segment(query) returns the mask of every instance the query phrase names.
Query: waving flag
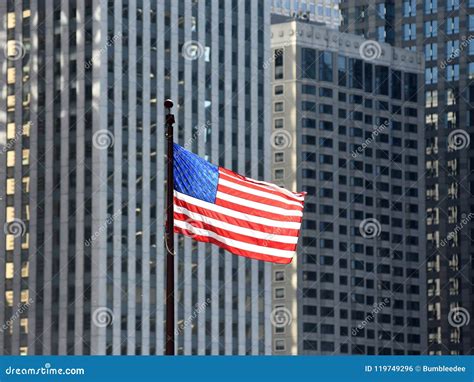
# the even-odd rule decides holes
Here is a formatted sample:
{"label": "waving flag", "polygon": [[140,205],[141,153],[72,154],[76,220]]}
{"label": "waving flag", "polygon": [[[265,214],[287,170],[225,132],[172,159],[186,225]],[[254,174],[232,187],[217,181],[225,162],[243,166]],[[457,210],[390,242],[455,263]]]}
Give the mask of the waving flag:
{"label": "waving flag", "polygon": [[174,231],[191,237],[198,241],[212,243],[234,254],[254,259],[285,264],[290,263],[295,253],[302,219],[305,193],[294,193],[269,183],[253,180],[208,162],[174,143]]}

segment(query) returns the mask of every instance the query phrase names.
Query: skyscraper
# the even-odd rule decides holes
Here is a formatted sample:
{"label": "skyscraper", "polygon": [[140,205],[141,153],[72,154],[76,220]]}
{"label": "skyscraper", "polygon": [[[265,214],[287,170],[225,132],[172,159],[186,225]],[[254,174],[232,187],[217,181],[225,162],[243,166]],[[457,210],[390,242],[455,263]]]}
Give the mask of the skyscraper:
{"label": "skyscraper", "polygon": [[[7,323],[0,332],[0,351],[5,354],[162,354],[164,341],[164,137],[164,98],[175,100],[176,140],[183,146],[213,162],[254,178],[265,179],[269,177],[269,110],[268,71],[260,70],[268,60],[269,3],[244,1],[157,1],[143,0],[75,1],[10,0],[0,3],[0,46],[5,47],[0,55],[0,222],[5,234],[0,235],[0,293],[7,303],[0,308],[0,322]],[[259,354],[271,352],[271,267],[267,264],[236,257],[212,247],[179,237],[176,264],[176,318],[177,352],[188,354]]]}
{"label": "skyscraper", "polygon": [[289,16],[305,20],[309,20],[325,24],[328,27],[338,29],[342,20],[341,13],[339,7],[340,0],[298,0],[294,1],[288,0],[272,0],[271,12],[278,15]]}
{"label": "skyscraper", "polygon": [[419,354],[425,351],[426,335],[425,235],[424,216],[424,165],[423,60],[420,54],[369,41],[352,34],[345,34],[314,23],[274,18],[279,21],[272,25],[271,44],[273,55],[272,155],[273,181],[288,188],[307,191],[302,231],[297,259],[289,266],[273,265],[274,354]]}
{"label": "skyscraper", "polygon": [[426,111],[424,124],[426,132],[426,178],[427,192],[426,199],[428,298],[428,354],[472,354],[474,346],[474,321],[471,317],[474,312],[474,278],[472,238],[474,234],[474,207],[472,173],[474,158],[470,144],[474,121],[474,110],[472,106],[474,98],[474,43],[474,0],[443,0],[367,1],[362,6],[358,0],[343,0],[341,4],[343,19],[342,30],[363,35],[367,38],[386,42],[399,47],[424,53],[426,65],[425,72],[425,93]]}

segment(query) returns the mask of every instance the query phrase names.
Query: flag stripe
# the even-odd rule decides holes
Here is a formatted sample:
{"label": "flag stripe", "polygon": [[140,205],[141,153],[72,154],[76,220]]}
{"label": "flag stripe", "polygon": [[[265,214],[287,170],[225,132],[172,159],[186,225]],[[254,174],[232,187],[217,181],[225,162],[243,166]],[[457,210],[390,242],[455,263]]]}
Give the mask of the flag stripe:
{"label": "flag stripe", "polygon": [[302,217],[302,210],[290,210],[283,208],[278,207],[274,205],[273,206],[268,204],[257,202],[228,194],[224,192],[220,191],[220,186],[219,184],[216,195],[216,200],[218,199],[250,208],[257,210],[274,214],[278,214],[284,216],[293,216]]}
{"label": "flag stripe", "polygon": [[221,167],[219,169],[220,174],[220,178],[226,179],[235,183],[244,185],[248,187],[267,192],[277,195],[286,197],[290,200],[303,202],[305,193],[296,194],[275,185],[271,185],[271,188],[268,183],[259,182],[242,177],[237,174],[225,169]]}
{"label": "flag stripe", "polygon": [[187,235],[189,236],[190,231],[193,235],[200,236],[209,237],[229,246],[253,253],[258,253],[264,255],[273,256],[277,257],[292,258],[295,252],[291,250],[281,250],[258,245],[251,244],[247,243],[237,240],[231,239],[227,237],[222,236],[212,231],[204,229],[198,228],[189,223],[189,222],[178,220],[175,223],[175,227],[181,228],[183,230],[188,231]]}
{"label": "flag stripe", "polygon": [[262,239],[266,242],[272,241],[273,242],[278,242],[274,245],[277,249],[279,244],[291,244],[296,245],[298,238],[295,236],[279,235],[277,230],[273,230],[276,231],[267,233],[254,229],[250,229],[227,223],[221,220],[217,220],[212,218],[189,210],[179,206],[175,206],[175,219],[186,221],[196,221],[200,223],[198,227],[206,226],[210,229],[216,228],[228,231],[228,236],[231,237],[233,233],[243,236],[247,236],[249,240]]}
{"label": "flag stripe", "polygon": [[243,221],[247,221],[250,223],[255,223],[270,227],[274,227],[288,229],[298,231],[300,226],[300,222],[287,222],[279,220],[275,220],[262,217],[254,216],[237,211],[211,203],[206,202],[195,198],[190,197],[184,194],[174,191],[175,203],[184,207],[187,205],[193,205],[213,212],[217,214],[224,215],[228,218],[234,218]]}
{"label": "flag stripe", "polygon": [[288,222],[299,223],[301,220],[301,216],[284,216],[280,214],[257,209],[253,207],[247,205],[251,203],[244,200],[243,204],[239,203],[234,203],[230,201],[219,198],[221,197],[216,197],[215,204],[226,208],[232,210],[236,210],[248,215],[256,217],[266,218],[275,221],[279,220],[284,222],[284,223]]}
{"label": "flag stripe", "polygon": [[245,197],[251,196],[264,202],[268,204],[272,204],[276,202],[281,202],[277,205],[284,208],[296,209],[300,209],[300,211],[303,206],[301,202],[294,201],[277,194],[259,190],[254,188],[247,187],[235,182],[229,181],[223,178],[219,178],[219,189],[224,192],[234,195],[245,193]]}
{"label": "flag stripe", "polygon": [[[291,263],[291,258],[273,256],[271,255],[266,255],[258,253],[246,251],[241,249],[237,247],[233,247],[225,243],[219,241],[211,237],[207,236],[193,236],[193,239],[201,242],[205,242],[209,243],[214,244],[236,255],[242,256],[257,260],[266,261],[278,264],[287,264]],[[189,236],[188,232],[184,229],[175,226],[174,231],[181,234]]]}
{"label": "flag stripe", "polygon": [[[180,214],[174,214],[176,221],[186,223],[194,227],[195,230],[200,230],[202,231],[197,231],[197,234],[204,231],[212,232],[223,238],[234,240],[242,243],[246,243],[275,250],[281,250],[294,252],[296,249],[296,244],[291,244],[273,241],[272,239],[272,235],[268,235],[267,239],[256,238],[251,236],[244,235],[231,231],[229,231],[219,227],[188,218],[184,215]],[[189,236],[193,237],[196,233],[192,232]]]}

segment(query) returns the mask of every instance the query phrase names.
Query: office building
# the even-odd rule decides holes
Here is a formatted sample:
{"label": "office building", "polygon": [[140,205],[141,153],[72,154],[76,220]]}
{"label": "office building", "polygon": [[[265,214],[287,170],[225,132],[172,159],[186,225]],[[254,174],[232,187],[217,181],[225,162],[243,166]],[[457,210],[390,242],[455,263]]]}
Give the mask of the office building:
{"label": "office building", "polygon": [[274,14],[293,17],[302,20],[308,20],[325,24],[328,27],[338,29],[341,23],[342,19],[341,13],[339,7],[340,0],[298,0],[294,1],[290,0],[272,0],[271,12]]}
{"label": "office building", "polygon": [[428,306],[428,354],[472,354],[474,347],[474,321],[471,317],[474,313],[474,269],[473,265],[474,253],[472,242],[474,231],[474,199],[472,195],[474,156],[470,143],[474,124],[474,110],[472,106],[474,98],[474,43],[474,0],[379,1],[371,0],[362,4],[356,0],[343,0],[341,4],[343,16],[342,30],[363,35],[367,38],[423,53],[425,57],[425,97],[426,111],[424,124],[426,133],[426,178],[427,272]]}
{"label": "office building", "polygon": [[[269,179],[270,96],[268,71],[260,70],[269,59],[270,4],[266,2],[234,1],[182,1],[118,0],[114,1],[10,0],[1,2],[0,57],[0,223],[5,234],[0,235],[0,293],[7,302],[0,307],[0,323],[7,323],[0,331],[1,354],[162,354],[164,342],[165,253],[163,240],[165,187],[164,98],[174,99],[175,141],[212,162],[257,179]],[[267,354],[271,352],[271,265],[240,258],[184,237],[177,237],[176,280],[176,349],[179,354]]]}
{"label": "office building", "polygon": [[425,215],[424,150],[423,58],[420,54],[366,40],[359,36],[344,33],[310,22],[290,20],[272,24],[271,43],[273,54],[272,93],[272,151],[273,181],[289,189],[306,191],[305,212],[297,260],[288,266],[273,265],[274,354],[421,354],[426,348],[426,310],[425,227],[423,223]]}

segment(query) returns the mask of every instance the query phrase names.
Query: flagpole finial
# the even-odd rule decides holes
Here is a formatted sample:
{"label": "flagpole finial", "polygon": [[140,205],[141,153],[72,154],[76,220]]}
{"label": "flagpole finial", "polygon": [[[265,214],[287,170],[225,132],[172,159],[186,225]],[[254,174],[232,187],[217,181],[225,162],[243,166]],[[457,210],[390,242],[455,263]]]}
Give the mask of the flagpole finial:
{"label": "flagpole finial", "polygon": [[166,99],[164,102],[164,107],[168,109],[171,109],[172,108],[174,104],[172,100],[170,99]]}

